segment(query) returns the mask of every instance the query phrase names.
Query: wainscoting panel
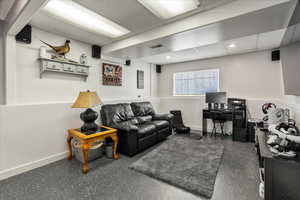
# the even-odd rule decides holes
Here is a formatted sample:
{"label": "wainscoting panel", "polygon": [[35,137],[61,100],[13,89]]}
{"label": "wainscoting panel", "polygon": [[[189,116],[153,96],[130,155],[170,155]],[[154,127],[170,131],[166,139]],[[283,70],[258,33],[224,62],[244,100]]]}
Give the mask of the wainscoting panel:
{"label": "wainscoting panel", "polygon": [[[81,126],[82,123],[79,117],[80,113],[85,109],[72,109],[71,107],[72,103],[52,103],[50,104],[37,104],[0,106],[0,180],[19,174],[24,172],[50,163],[64,158],[66,157],[67,147],[66,141],[67,135],[67,129]],[[151,101],[156,109],[159,107],[159,100],[154,98],[150,99],[123,99],[103,100],[105,104],[112,103],[129,102],[146,100]],[[100,107],[96,107],[95,110],[99,112]]]}

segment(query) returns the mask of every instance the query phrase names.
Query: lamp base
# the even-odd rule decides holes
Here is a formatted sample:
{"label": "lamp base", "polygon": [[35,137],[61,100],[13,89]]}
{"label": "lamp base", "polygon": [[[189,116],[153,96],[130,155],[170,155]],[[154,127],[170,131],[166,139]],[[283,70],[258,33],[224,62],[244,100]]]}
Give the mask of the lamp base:
{"label": "lamp base", "polygon": [[95,122],[95,121],[98,117],[98,113],[93,110],[89,108],[88,109],[80,114],[80,117],[81,119],[84,123],[81,128],[81,132],[85,133],[86,132],[95,132],[97,131],[99,127]]}

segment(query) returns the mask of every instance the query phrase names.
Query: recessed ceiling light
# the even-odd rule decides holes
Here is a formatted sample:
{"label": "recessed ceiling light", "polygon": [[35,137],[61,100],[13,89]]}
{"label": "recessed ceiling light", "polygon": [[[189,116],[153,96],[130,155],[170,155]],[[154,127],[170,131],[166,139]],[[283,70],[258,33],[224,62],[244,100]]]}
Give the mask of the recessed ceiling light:
{"label": "recessed ceiling light", "polygon": [[165,19],[166,19],[182,14],[195,9],[198,8],[199,2],[198,0],[138,0],[139,2],[154,14],[159,17]]}
{"label": "recessed ceiling light", "polygon": [[70,0],[50,0],[47,4],[43,9],[43,11],[65,22],[86,30],[90,32],[93,32],[110,37],[118,37],[126,34],[130,32],[129,30],[102,16]]}
{"label": "recessed ceiling light", "polygon": [[236,45],[232,43],[233,44],[228,45],[229,48],[235,48],[236,46]]}
{"label": "recessed ceiling light", "polygon": [[167,57],[166,55],[166,59],[171,59],[171,56],[168,55]]}

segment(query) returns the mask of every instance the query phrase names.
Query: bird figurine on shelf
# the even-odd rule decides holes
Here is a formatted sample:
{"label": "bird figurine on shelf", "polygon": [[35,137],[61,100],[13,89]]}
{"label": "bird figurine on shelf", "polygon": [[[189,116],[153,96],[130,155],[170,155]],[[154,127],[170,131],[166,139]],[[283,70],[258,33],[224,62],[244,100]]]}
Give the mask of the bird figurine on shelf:
{"label": "bird figurine on shelf", "polygon": [[41,40],[40,41],[45,44],[51,48],[59,55],[64,57],[65,59],[65,55],[70,51],[70,45],[69,47],[70,40],[66,40],[65,44],[62,46],[53,46]]}

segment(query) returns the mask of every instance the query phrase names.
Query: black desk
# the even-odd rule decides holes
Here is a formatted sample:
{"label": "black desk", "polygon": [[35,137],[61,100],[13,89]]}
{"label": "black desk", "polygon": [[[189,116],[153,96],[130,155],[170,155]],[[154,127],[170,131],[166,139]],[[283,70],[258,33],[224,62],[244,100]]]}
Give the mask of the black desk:
{"label": "black desk", "polygon": [[[240,141],[245,141],[247,140],[246,133],[246,114],[245,110],[238,110],[224,109],[222,110],[218,110],[216,111],[221,112],[222,118],[226,119],[228,121],[232,121],[233,129],[232,127],[233,133],[233,140]],[[207,120],[209,119],[213,119],[214,116],[213,111],[215,110],[203,109],[202,126],[203,135],[205,135],[208,133],[207,128]]]}
{"label": "black desk", "polygon": [[264,180],[265,187],[265,200],[299,200],[300,198],[299,182],[300,178],[300,152],[296,152],[297,156],[296,158],[286,159],[274,156],[271,152],[267,144],[266,144],[268,133],[260,130],[256,128],[256,136],[258,144],[257,146],[257,150],[261,167],[264,168],[264,173],[262,176]]}

